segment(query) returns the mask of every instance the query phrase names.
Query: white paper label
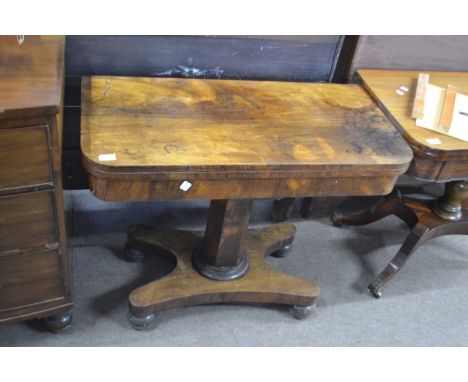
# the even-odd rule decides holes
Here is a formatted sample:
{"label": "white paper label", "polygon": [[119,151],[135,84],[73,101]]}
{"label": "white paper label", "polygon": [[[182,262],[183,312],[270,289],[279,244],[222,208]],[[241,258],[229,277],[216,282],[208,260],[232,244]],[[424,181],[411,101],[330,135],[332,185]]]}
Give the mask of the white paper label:
{"label": "white paper label", "polygon": [[185,192],[187,191],[191,188],[192,184],[188,181],[184,181],[180,186],[179,188],[183,191]]}
{"label": "white paper label", "polygon": [[98,160],[101,161],[112,161],[116,160],[116,154],[114,153],[110,153],[112,154],[101,154],[98,156]]}
{"label": "white paper label", "polygon": [[435,145],[441,144],[442,143],[440,139],[438,138],[428,138],[430,139],[426,139],[427,143]]}

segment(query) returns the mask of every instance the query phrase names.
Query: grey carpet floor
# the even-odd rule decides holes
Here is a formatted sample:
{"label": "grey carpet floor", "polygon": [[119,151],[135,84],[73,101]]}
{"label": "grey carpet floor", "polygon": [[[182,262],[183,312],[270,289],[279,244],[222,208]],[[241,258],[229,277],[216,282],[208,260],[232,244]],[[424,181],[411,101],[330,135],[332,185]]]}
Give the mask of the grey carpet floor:
{"label": "grey carpet floor", "polygon": [[[74,318],[70,330],[60,334],[47,333],[39,321],[0,325],[0,345],[5,346],[468,346],[468,236],[448,236],[435,239],[418,250],[406,266],[383,290],[383,297],[377,301],[366,292],[366,285],[388,262],[396,252],[407,233],[407,228],[394,216],[367,226],[341,229],[330,226],[328,219],[304,220],[298,217],[297,207],[292,219],[298,230],[293,249],[289,257],[282,259],[269,258],[270,264],[285,272],[314,280],[322,289],[316,314],[303,321],[294,320],[284,308],[274,306],[218,305],[190,307],[161,313],[156,326],[151,331],[140,332],[133,330],[127,322],[127,296],[132,289],[167,271],[167,265],[156,256],[144,264],[130,264],[122,259],[126,228],[130,223],[143,222],[148,224],[189,229],[202,229],[206,216],[208,202],[146,203],[106,203],[96,200],[86,191],[66,192],[66,202],[74,281]],[[267,225],[271,212],[271,201],[255,201],[253,208],[252,225],[257,226]]]}

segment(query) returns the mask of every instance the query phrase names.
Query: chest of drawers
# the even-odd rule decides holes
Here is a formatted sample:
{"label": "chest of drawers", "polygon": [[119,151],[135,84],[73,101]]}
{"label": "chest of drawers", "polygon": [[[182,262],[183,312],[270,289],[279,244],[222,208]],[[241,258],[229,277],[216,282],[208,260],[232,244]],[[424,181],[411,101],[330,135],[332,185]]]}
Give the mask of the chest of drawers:
{"label": "chest of drawers", "polygon": [[0,323],[36,318],[45,318],[50,330],[57,331],[67,327],[71,321],[71,281],[66,239],[61,172],[61,151],[60,144],[64,41],[63,37],[26,36],[23,42],[15,36],[1,36],[0,41]]}

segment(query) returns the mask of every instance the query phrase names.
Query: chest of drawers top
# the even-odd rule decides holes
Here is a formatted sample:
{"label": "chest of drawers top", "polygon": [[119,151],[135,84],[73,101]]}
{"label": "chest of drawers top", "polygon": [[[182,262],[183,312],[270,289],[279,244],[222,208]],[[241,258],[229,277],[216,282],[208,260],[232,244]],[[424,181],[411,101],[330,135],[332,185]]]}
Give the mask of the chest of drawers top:
{"label": "chest of drawers top", "polygon": [[62,87],[63,70],[64,36],[26,36],[21,45],[16,36],[0,36],[0,120],[21,117],[31,117],[57,114],[60,108]]}

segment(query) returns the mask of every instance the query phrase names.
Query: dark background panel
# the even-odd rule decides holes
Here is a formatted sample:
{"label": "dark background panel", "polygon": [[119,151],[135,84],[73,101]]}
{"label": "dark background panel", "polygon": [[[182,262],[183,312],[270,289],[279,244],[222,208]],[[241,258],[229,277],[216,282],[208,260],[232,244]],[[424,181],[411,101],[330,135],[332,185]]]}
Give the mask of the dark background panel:
{"label": "dark background panel", "polygon": [[348,75],[350,79],[355,70],[361,68],[384,69],[429,70],[454,71],[468,71],[468,36],[390,36],[369,35],[365,36],[361,36]]}
{"label": "dark background panel", "polygon": [[67,36],[66,70],[67,76],[78,76],[94,74],[111,75],[146,76],[195,77],[210,78],[309,81],[328,81],[339,36],[268,36],[233,37],[171,36]]}
{"label": "dark background panel", "polygon": [[[65,189],[83,189],[88,187],[86,174],[81,164],[80,154],[80,95],[81,77],[87,75],[105,75],[201,78],[325,82],[332,80],[338,82],[345,78],[343,70],[350,61],[349,45],[353,46],[353,41],[340,36],[67,36],[66,41],[65,62],[66,68],[63,135],[63,177]],[[343,58],[340,54],[342,47],[349,57]]]}

